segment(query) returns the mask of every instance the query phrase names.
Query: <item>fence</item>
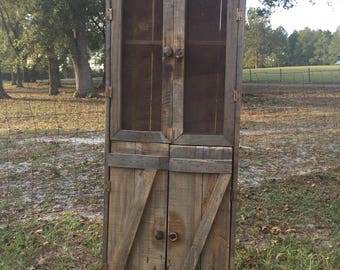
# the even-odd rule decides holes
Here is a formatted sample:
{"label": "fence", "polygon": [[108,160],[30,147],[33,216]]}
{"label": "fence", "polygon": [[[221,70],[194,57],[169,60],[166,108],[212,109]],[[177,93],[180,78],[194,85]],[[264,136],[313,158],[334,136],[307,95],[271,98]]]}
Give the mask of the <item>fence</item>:
{"label": "fence", "polygon": [[[61,265],[66,269],[99,269],[100,263],[101,228],[103,193],[104,98],[86,99],[77,99],[72,97],[73,85],[65,85],[61,90],[61,95],[54,97],[48,96],[47,85],[41,84],[25,84],[25,88],[17,89],[5,83],[5,88],[12,99],[0,101],[0,269],[61,269]],[[339,111],[340,93],[339,88],[329,88],[322,86],[311,88],[306,86],[292,87],[276,86],[264,83],[259,86],[245,85],[244,89],[241,122],[240,191],[248,194],[249,188],[259,185],[264,181],[282,182],[302,176],[336,172],[339,158]],[[245,243],[244,234],[248,235],[249,231],[240,230],[238,236],[240,243]],[[70,211],[74,219],[58,220]],[[252,73],[252,80],[259,78],[259,74]],[[281,74],[282,80],[289,76]],[[311,71],[311,82],[315,76]]]}
{"label": "fence", "polygon": [[243,75],[243,81],[249,83],[281,83],[288,84],[286,83],[305,84],[340,84],[340,67],[333,67],[317,68],[319,67],[312,68],[303,67],[297,68],[291,67],[289,68],[276,68],[254,69],[250,69],[244,70]]}

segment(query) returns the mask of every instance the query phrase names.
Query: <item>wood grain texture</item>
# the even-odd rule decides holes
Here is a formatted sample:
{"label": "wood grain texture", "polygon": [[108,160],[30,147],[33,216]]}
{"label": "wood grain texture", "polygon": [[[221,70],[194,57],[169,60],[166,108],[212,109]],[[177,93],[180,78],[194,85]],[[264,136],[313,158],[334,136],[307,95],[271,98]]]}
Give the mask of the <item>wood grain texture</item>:
{"label": "wood grain texture", "polygon": [[205,159],[197,159],[177,158],[170,158],[169,171],[174,172],[200,173],[230,173],[231,175],[232,169],[232,160]]}
{"label": "wood grain texture", "polygon": [[[230,241],[230,270],[236,269],[235,252],[235,246],[236,224],[238,203],[237,199],[238,185],[239,158],[239,151],[240,129],[240,122],[241,100],[236,103],[235,110],[234,133],[235,133],[234,142],[233,165],[233,176],[231,190],[233,194],[233,201],[231,201],[230,218],[231,216]],[[244,19],[237,22],[237,49],[236,56],[237,54],[236,65],[236,88],[242,92],[242,64],[244,44]],[[237,0],[238,8],[245,16],[246,5],[246,0]]]}
{"label": "wood grain texture", "polygon": [[127,209],[128,213],[126,218],[126,222],[127,222],[119,242],[114,250],[111,260],[109,265],[112,266],[112,269],[124,269],[126,265],[138,228],[139,227],[144,210],[157,172],[156,170],[146,171],[137,170],[135,176],[136,185],[135,188],[139,191],[135,195],[134,199],[131,205],[131,208]]}
{"label": "wood grain texture", "polygon": [[116,0],[112,2],[113,17],[111,31],[111,53],[111,77],[112,93],[111,116],[110,133],[114,134],[121,129],[121,90],[122,84],[121,80],[122,48],[122,0]]}
{"label": "wood grain texture", "polygon": [[175,144],[186,145],[200,145],[205,146],[203,145],[212,146],[232,146],[233,142],[228,141],[224,135],[181,135],[175,140]]}
{"label": "wood grain texture", "polygon": [[[135,226],[130,225],[134,219],[134,225],[139,216],[136,213],[138,207],[140,216],[140,206],[150,184],[151,172],[147,172],[137,169],[111,168],[110,172],[111,176],[111,189],[109,206],[110,206],[108,239],[108,253],[109,269],[147,269],[154,270],[162,269],[165,264],[165,254],[166,240],[156,240],[154,236],[156,230],[166,231],[167,201],[167,187],[168,175],[167,171],[158,171],[156,175],[142,214],[137,231],[133,237]],[[112,142],[111,153],[126,153],[140,155],[148,155],[168,157],[169,146],[165,144],[149,143],[121,142]],[[129,253],[125,268],[122,265],[120,261],[125,257],[126,253]],[[132,245],[130,239],[131,237],[135,238]],[[142,177],[146,172],[150,177]],[[133,234],[127,233],[127,229]]]}
{"label": "wood grain texture", "polygon": [[126,154],[107,154],[106,157],[106,162],[107,166],[111,167],[122,168],[148,169],[164,170],[168,170],[169,165],[169,158],[165,157],[149,155]]}
{"label": "wood grain texture", "polygon": [[[168,140],[172,141],[172,132],[168,131],[172,131],[172,127],[173,107],[172,108],[173,100],[173,95],[172,97],[173,89],[173,73],[175,61],[174,57],[168,57],[163,55],[163,61],[162,74],[163,78],[162,83],[162,108],[161,129],[163,133],[167,136]],[[174,10],[174,0],[164,0],[163,3],[163,48],[167,47],[172,48],[174,47],[174,16],[173,18]]]}
{"label": "wood grain texture", "polygon": [[[106,47],[105,52],[106,56],[105,63],[105,72],[106,70],[105,79],[105,88],[108,89],[111,87],[111,21],[106,19],[105,26],[105,39],[106,37],[105,44]],[[109,221],[108,223],[109,209],[109,193],[105,191],[104,195],[103,220],[103,248],[102,265],[107,264],[108,246],[108,227]],[[105,154],[109,153],[111,145],[110,136],[110,117],[111,99],[106,97],[105,104],[105,146],[104,150]],[[110,180],[110,174],[109,169],[106,165],[104,168],[104,182]],[[105,3],[106,9],[111,8],[111,0],[106,0]]]}
{"label": "wood grain texture", "polygon": [[188,253],[187,254],[184,262],[181,268],[183,270],[192,270],[196,269],[196,266],[200,256],[209,234],[217,213],[230,181],[231,175],[229,174],[221,174],[218,178],[204,213],[194,237]]}
{"label": "wood grain texture", "polygon": [[116,141],[120,141],[141,142],[146,142],[163,143],[167,143],[171,142],[165,137],[165,135],[160,132],[154,131],[147,131],[127,130],[120,130],[112,136],[111,139]]}
{"label": "wood grain texture", "polygon": [[[184,113],[183,108],[184,100],[184,82],[185,62],[183,57],[175,60],[174,68],[173,81],[173,121],[172,125],[174,137],[175,139],[180,136],[183,132],[183,121]],[[173,14],[174,28],[174,50],[179,49],[183,49],[185,55],[185,29],[186,1],[180,0],[174,0],[174,10]]]}
{"label": "wood grain texture", "polygon": [[[202,269],[229,269],[230,232],[230,184],[229,184],[222,200],[221,204],[217,213],[204,247],[201,254],[201,260],[200,264]],[[202,213],[205,213],[210,198],[217,181],[217,175],[205,174],[203,178],[203,200]]]}

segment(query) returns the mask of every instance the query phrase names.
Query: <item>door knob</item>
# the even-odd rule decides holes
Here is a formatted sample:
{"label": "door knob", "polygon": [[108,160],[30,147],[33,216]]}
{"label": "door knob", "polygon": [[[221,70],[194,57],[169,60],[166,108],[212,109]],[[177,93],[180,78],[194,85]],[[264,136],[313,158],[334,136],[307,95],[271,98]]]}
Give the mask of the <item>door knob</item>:
{"label": "door knob", "polygon": [[169,57],[171,57],[173,54],[173,49],[172,48],[167,46],[168,47],[164,47],[163,50],[163,52],[164,56]]}
{"label": "door knob", "polygon": [[178,234],[175,232],[170,232],[168,236],[169,240],[172,242],[174,242],[178,240]]}
{"label": "door knob", "polygon": [[174,54],[175,54],[175,58],[178,59],[179,59],[183,58],[184,54],[184,50],[181,48],[176,48]]}

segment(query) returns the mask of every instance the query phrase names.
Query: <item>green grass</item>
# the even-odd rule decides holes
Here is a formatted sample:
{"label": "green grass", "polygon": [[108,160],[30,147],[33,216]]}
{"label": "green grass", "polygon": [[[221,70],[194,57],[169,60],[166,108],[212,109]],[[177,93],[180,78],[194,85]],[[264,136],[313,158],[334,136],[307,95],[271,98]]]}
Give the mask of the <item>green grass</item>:
{"label": "green grass", "polygon": [[243,70],[243,82],[281,83],[323,83],[327,84],[330,83],[340,83],[340,66],[299,66],[295,67],[268,68],[248,69]]}
{"label": "green grass", "polygon": [[241,189],[241,206],[239,214],[238,238],[237,249],[238,269],[286,269],[303,270],[310,269],[335,270],[340,264],[340,205],[338,188],[340,173],[339,167],[335,171],[301,176],[288,179],[284,182],[266,181],[259,186],[253,188]]}
{"label": "green grass", "polygon": [[92,222],[77,215],[72,213],[64,213],[56,219],[50,220],[30,220],[13,223],[4,228],[0,229],[0,269],[4,270],[23,269],[58,269],[62,270],[67,269],[100,269],[100,253],[102,241],[101,232],[101,224]]}
{"label": "green grass", "polygon": [[[240,178],[243,182],[240,192],[240,206],[237,223],[237,269],[276,270],[338,270],[340,249],[340,232],[339,173],[338,160],[340,152],[338,136],[340,118],[338,108],[340,93],[337,89],[281,89],[247,89],[242,107],[241,120],[242,129],[240,159]],[[0,269],[91,269],[100,269],[101,259],[103,187],[103,143],[93,144],[75,144],[72,138],[85,139],[103,138],[104,122],[104,99],[76,99],[72,97],[73,89],[65,88],[60,96],[48,97],[46,86],[31,84],[23,90],[4,85],[13,99],[0,101]],[[42,137],[53,141],[39,141]]]}

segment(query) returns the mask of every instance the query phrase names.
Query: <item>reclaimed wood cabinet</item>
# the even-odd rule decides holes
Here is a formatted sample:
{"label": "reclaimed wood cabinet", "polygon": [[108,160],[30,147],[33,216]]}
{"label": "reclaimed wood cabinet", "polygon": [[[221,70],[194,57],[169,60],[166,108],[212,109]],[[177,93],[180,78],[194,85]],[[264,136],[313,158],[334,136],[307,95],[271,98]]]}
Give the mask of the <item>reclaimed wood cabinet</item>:
{"label": "reclaimed wood cabinet", "polygon": [[106,46],[106,121],[104,243],[103,268],[112,270],[131,269],[218,269],[234,269],[234,242],[238,159],[239,117],[244,0],[106,0],[107,9]]}

